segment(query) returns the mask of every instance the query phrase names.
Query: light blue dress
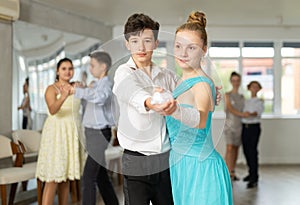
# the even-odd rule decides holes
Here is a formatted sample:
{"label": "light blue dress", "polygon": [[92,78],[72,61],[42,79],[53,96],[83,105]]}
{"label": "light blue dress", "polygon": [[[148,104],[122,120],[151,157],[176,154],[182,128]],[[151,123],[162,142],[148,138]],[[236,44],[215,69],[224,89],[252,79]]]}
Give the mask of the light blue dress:
{"label": "light blue dress", "polygon": [[[170,172],[174,204],[177,205],[229,205],[233,204],[231,181],[226,164],[220,155],[215,149],[212,141],[211,130],[212,112],[209,112],[206,127],[203,129],[191,128],[183,124],[179,121],[169,116],[166,117],[167,127],[171,143],[170,162]],[[201,82],[209,83],[214,99],[216,95],[214,85],[211,80],[205,77],[195,77],[184,81],[174,90],[173,95],[175,99],[180,95],[191,88],[194,84]],[[191,105],[181,104],[180,106],[192,107]]]}

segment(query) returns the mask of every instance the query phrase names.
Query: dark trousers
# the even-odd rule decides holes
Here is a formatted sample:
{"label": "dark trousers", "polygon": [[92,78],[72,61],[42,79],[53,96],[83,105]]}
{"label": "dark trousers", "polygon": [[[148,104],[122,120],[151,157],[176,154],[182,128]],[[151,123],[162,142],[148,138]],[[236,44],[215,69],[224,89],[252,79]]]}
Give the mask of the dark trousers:
{"label": "dark trousers", "polygon": [[157,155],[146,156],[140,153],[126,150],[124,152],[123,158],[124,188],[125,205],[149,205],[151,200],[153,205],[172,205],[173,203],[171,184],[170,180],[169,163],[168,164],[169,157],[169,153]]}
{"label": "dark trousers", "polygon": [[111,129],[109,128],[101,130],[92,129],[88,128],[85,128],[85,132],[87,144],[88,157],[84,168],[83,179],[83,188],[82,205],[96,205],[96,185],[98,188],[106,205],[119,205],[118,200],[110,180],[108,176],[107,171],[105,167],[105,157],[104,152],[107,147],[111,137]]}
{"label": "dark trousers", "polygon": [[243,124],[242,135],[242,142],[244,154],[246,159],[249,170],[249,179],[254,182],[258,181],[258,152],[257,148],[261,131],[260,125],[261,124],[258,123],[254,124]]}
{"label": "dark trousers", "polygon": [[28,119],[28,117],[27,116],[23,116],[22,125],[22,129],[27,129]]}

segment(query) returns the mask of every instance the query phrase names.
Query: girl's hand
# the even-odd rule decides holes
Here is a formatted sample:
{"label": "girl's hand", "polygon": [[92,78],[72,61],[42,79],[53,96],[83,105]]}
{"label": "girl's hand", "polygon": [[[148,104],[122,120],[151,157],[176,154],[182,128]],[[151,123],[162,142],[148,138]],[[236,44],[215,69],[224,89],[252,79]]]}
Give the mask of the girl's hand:
{"label": "girl's hand", "polygon": [[86,87],[84,83],[79,81],[77,81],[73,83],[73,87],[76,88],[77,87],[82,88]]}
{"label": "girl's hand", "polygon": [[222,99],[222,95],[220,91],[222,88],[222,86],[216,86],[216,103],[215,101],[216,105],[219,105]]}
{"label": "girl's hand", "polygon": [[67,97],[72,94],[74,94],[71,92],[74,92],[74,87],[69,84],[64,84],[60,86],[60,89],[59,87],[62,96]]}

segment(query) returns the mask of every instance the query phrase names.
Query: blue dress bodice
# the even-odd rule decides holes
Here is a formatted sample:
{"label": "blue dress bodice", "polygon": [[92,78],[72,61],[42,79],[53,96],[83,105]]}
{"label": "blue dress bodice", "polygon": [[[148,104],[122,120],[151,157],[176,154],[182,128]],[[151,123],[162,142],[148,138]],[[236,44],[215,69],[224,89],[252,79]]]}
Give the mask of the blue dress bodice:
{"label": "blue dress bodice", "polygon": [[[170,116],[166,116],[167,127],[172,149],[172,151],[186,155],[195,156],[199,156],[199,158],[203,160],[209,156],[213,153],[214,148],[211,135],[211,127],[212,113],[214,112],[209,112],[207,120],[206,127],[202,129],[196,128],[192,128],[182,123],[178,120]],[[191,88],[197,83],[202,82],[208,83],[211,89],[213,100],[216,96],[215,89],[213,82],[206,77],[200,76],[199,77],[191,78],[184,81],[173,91],[173,96],[175,100],[179,95],[180,95]],[[191,107],[193,106],[185,104],[181,104],[178,106],[187,107]]]}

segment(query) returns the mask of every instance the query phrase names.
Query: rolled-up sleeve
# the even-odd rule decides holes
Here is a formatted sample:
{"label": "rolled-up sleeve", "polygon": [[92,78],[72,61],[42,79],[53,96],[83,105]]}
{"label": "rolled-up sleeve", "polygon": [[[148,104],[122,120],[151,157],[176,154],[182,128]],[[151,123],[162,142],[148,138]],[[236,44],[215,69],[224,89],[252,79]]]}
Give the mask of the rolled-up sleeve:
{"label": "rolled-up sleeve", "polygon": [[138,82],[138,80],[135,75],[134,72],[130,72],[129,68],[120,67],[116,72],[115,74],[114,81],[113,93],[116,95],[118,100],[130,105],[134,107],[138,112],[143,113],[149,113],[146,109],[144,104],[146,99],[152,96],[152,94],[146,90],[145,86]]}
{"label": "rolled-up sleeve", "polygon": [[94,103],[100,105],[104,105],[106,100],[112,95],[111,87],[105,83],[100,84],[102,85],[96,85],[95,87],[91,88],[76,88],[75,91],[75,97],[78,98],[87,100],[89,102]]}

